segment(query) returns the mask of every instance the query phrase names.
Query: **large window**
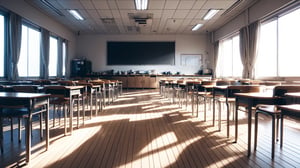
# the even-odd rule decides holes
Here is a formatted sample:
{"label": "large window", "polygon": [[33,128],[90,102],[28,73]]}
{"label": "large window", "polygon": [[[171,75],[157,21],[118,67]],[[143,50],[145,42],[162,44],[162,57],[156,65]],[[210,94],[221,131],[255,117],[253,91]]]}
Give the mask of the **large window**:
{"label": "large window", "polygon": [[58,42],[57,38],[54,37],[50,37],[50,42],[49,59],[49,76],[57,76],[57,72],[58,58]]}
{"label": "large window", "polygon": [[283,77],[300,76],[300,68],[299,64],[300,60],[300,49],[299,45],[300,33],[300,9],[298,9],[286,14],[278,17],[272,20],[262,24],[260,38],[259,52],[257,57],[255,70],[256,77],[277,77],[275,76]]}
{"label": "large window", "polygon": [[20,56],[18,64],[18,72],[20,77],[39,77],[40,75],[40,33],[37,29],[30,27],[26,25],[22,25],[22,34],[21,49]]}
{"label": "large window", "polygon": [[217,65],[217,77],[241,77],[242,75],[243,66],[242,65],[240,56],[239,41],[239,35],[236,35],[232,37],[227,39],[220,42],[219,49],[219,53]]}
{"label": "large window", "polygon": [[5,34],[4,30],[5,32],[4,26],[5,28],[4,16],[0,14],[0,77],[4,77],[4,70],[5,66],[4,61],[5,58],[4,57],[5,53],[4,55],[5,49],[4,51],[5,46],[4,48],[5,42]]}

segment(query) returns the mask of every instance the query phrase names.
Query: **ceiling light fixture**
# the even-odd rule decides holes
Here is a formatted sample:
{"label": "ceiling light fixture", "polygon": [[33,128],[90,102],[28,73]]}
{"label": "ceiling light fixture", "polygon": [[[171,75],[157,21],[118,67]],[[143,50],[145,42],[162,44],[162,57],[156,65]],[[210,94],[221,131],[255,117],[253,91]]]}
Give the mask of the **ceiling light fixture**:
{"label": "ceiling light fixture", "polygon": [[41,0],[42,3],[46,6],[51,9],[57,14],[61,16],[64,16],[64,14],[59,10],[55,7],[49,2],[45,0]]}
{"label": "ceiling light fixture", "polygon": [[76,18],[78,20],[84,20],[84,18],[79,14],[77,10],[68,10],[70,14]]}
{"label": "ceiling light fixture", "polygon": [[192,31],[197,31],[201,26],[202,28],[203,24],[199,24],[195,25],[192,29]]}
{"label": "ceiling light fixture", "polygon": [[209,20],[214,16],[221,10],[219,9],[209,9],[207,13],[205,15],[203,19],[204,20]]}
{"label": "ceiling light fixture", "polygon": [[135,4],[136,10],[147,10],[148,6],[148,0],[135,0]]}

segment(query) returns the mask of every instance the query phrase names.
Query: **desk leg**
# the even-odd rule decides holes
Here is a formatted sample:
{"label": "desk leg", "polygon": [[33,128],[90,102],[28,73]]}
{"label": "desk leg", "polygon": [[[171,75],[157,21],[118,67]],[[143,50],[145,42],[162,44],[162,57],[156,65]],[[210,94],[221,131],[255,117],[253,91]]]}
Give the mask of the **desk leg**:
{"label": "desk leg", "polygon": [[73,122],[72,124],[73,118],[73,99],[72,98],[74,97],[70,96],[69,102],[70,108],[70,117],[69,121],[70,119],[69,123],[70,121],[69,125],[70,129],[70,133],[72,136],[73,128]]}
{"label": "desk leg", "polygon": [[92,119],[93,105],[93,95],[91,94],[93,94],[91,89],[90,98],[90,119]]}
{"label": "desk leg", "polygon": [[47,107],[45,119],[45,124],[46,134],[45,132],[46,136],[45,139],[46,137],[46,150],[50,149],[49,148],[49,97],[47,100]]}
{"label": "desk leg", "polygon": [[252,114],[252,106],[249,102],[248,104],[248,156],[252,155],[251,154],[251,128]]}
{"label": "desk leg", "polygon": [[238,135],[238,102],[236,101],[235,116],[236,117],[235,120],[235,143],[237,143]]}
{"label": "desk leg", "polygon": [[29,163],[31,158],[31,130],[32,114],[31,116],[32,112],[30,108],[29,110],[30,112],[30,116],[29,114],[26,125],[26,162]]}
{"label": "desk leg", "polygon": [[83,126],[85,123],[85,107],[84,96],[82,96],[82,104],[83,118]]}

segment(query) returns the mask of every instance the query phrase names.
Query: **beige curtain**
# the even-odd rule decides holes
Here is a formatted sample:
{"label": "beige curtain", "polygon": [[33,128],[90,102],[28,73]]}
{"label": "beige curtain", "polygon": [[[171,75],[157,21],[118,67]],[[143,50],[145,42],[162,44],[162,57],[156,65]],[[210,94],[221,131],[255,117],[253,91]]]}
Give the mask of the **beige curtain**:
{"label": "beige curtain", "polygon": [[240,51],[241,59],[243,66],[243,78],[248,78],[253,79],[254,77],[254,67],[257,55],[258,43],[258,39],[260,29],[260,25],[259,21],[257,21],[245,27],[240,30]]}

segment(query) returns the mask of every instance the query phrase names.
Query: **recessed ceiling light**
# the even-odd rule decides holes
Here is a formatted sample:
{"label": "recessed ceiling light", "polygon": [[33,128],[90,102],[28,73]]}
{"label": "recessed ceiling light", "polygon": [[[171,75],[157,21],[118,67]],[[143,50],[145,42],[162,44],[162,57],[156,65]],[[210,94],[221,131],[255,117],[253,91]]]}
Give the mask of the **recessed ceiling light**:
{"label": "recessed ceiling light", "polygon": [[207,13],[205,15],[203,19],[204,20],[209,20],[210,19],[217,14],[218,11],[219,13],[220,9],[209,9]]}
{"label": "recessed ceiling light", "polygon": [[192,31],[197,31],[201,26],[202,28],[203,24],[199,24],[195,25],[192,29]]}
{"label": "recessed ceiling light", "polygon": [[78,20],[84,20],[84,18],[79,14],[77,10],[68,10],[70,14]]}

